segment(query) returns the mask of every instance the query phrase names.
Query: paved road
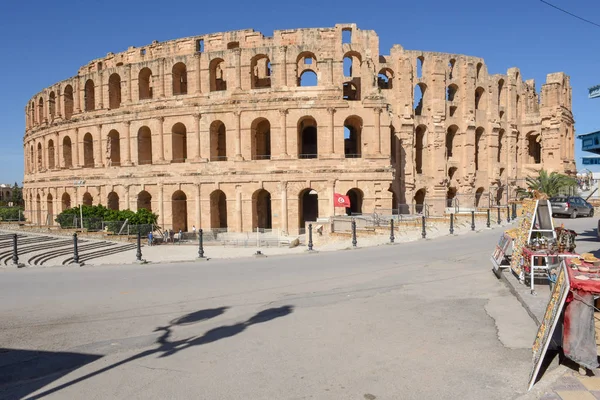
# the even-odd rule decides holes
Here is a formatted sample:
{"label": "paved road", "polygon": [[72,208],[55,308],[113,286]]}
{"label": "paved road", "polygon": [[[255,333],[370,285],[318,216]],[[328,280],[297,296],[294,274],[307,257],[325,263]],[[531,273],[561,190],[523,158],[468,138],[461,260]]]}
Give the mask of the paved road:
{"label": "paved road", "polygon": [[[484,231],[467,235],[373,248],[324,253],[179,264],[12,270],[0,271],[0,346],[0,398],[101,399],[257,399],[510,399],[525,392],[531,364],[531,344],[537,329],[522,307],[491,271],[489,257],[501,231]],[[572,222],[580,230],[593,229],[596,219],[582,219]]]}

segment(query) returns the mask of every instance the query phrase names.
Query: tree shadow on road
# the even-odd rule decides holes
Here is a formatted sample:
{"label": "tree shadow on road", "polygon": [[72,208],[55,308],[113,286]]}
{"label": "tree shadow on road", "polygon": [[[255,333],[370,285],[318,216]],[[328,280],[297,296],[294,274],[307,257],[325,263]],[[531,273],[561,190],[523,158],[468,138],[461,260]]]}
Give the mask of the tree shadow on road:
{"label": "tree shadow on road", "polygon": [[230,325],[226,325],[215,328],[205,332],[202,336],[174,341],[170,340],[173,327],[177,325],[185,325],[215,317],[222,314],[228,307],[224,307],[213,309],[203,310],[188,314],[180,318],[173,320],[169,325],[162,327],[157,327],[153,332],[163,332],[156,342],[159,347],[141,352],[130,357],[88,374],[28,398],[29,400],[39,399],[96,376],[115,368],[133,361],[155,354],[160,354],[160,358],[171,356],[183,350],[193,347],[211,343],[223,339],[234,336],[242,332],[252,325],[267,322],[285,316],[293,312],[293,306],[287,305],[282,307],[266,309],[256,314],[246,321]]}

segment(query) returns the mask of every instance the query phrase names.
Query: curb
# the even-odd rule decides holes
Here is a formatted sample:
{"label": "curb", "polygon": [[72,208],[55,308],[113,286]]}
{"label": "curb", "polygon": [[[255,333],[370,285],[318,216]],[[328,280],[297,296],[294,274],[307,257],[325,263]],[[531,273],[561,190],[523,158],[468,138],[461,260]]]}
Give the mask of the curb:
{"label": "curb", "polygon": [[[507,273],[511,273],[510,268],[505,271],[501,271],[499,278],[505,285],[521,304],[526,311],[536,324],[539,327],[541,323],[538,318],[533,312],[521,294],[517,291],[513,285],[505,275]],[[493,268],[492,271],[493,273]]]}

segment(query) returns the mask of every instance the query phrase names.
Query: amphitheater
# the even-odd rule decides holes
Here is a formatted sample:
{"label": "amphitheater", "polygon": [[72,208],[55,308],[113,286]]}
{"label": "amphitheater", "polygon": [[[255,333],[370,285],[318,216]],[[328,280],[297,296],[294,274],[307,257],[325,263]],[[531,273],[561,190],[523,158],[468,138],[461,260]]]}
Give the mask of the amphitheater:
{"label": "amphitheater", "polygon": [[[359,30],[355,24],[339,24],[332,28],[278,30],[269,38],[251,29],[158,42],[99,58],[79,68],[75,76],[52,85],[33,96],[26,106],[24,197],[28,222],[49,226],[63,209],[81,204],[102,204],[112,209],[149,209],[158,214],[161,227],[189,231],[192,227],[244,232],[262,229],[294,234],[304,231],[305,223],[341,214],[359,213],[443,214],[449,206],[478,207],[484,195],[489,202],[502,205],[524,178],[540,169],[574,174],[574,125],[569,77],[562,72],[549,74],[538,94],[533,80],[523,80],[518,68],[510,68],[506,74],[490,74],[482,58],[453,54],[407,50],[395,44],[386,56],[379,53],[379,38],[373,30]],[[334,193],[349,195],[351,208],[334,208]]]}

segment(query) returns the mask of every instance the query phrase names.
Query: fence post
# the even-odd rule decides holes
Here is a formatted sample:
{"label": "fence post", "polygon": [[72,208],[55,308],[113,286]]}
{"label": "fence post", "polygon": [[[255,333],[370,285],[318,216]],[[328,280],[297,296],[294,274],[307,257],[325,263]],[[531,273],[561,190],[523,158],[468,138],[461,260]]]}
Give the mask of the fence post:
{"label": "fence post", "polygon": [[490,228],[490,210],[488,207],[487,212],[487,216],[486,227],[489,228]]}
{"label": "fence post", "polygon": [[74,255],[73,260],[75,264],[79,264],[78,244],[77,232],[73,233],[73,237]]}
{"label": "fence post", "polygon": [[206,258],[204,257],[203,240],[203,229],[199,229],[198,233],[199,243],[198,258]]}
{"label": "fence post", "polygon": [[423,214],[422,219],[422,238],[425,239],[426,237],[426,218]]}
{"label": "fence post", "polygon": [[394,233],[394,222],[393,217],[390,221],[391,228],[390,229],[390,243],[394,243],[395,238]]}
{"label": "fence post", "polygon": [[506,222],[509,223],[510,223],[511,219],[510,218],[510,210],[508,205],[507,204],[507,209]]}
{"label": "fence post", "polygon": [[352,246],[355,247],[357,246],[356,233],[356,223],[354,217],[351,222],[352,234]]}
{"label": "fence post", "polygon": [[452,212],[450,215],[450,226],[449,231],[452,236],[454,233],[454,215]]}
{"label": "fence post", "polygon": [[512,220],[515,220],[516,218],[516,211],[517,207],[516,203],[513,203],[512,206]]}
{"label": "fence post", "polygon": [[312,223],[308,225],[309,231],[309,235],[308,246],[308,250],[311,251],[313,250],[312,231]]}
{"label": "fence post", "polygon": [[140,262],[142,261],[141,242],[141,234],[139,226],[138,225],[137,236],[137,244],[136,261]]}
{"label": "fence post", "polygon": [[13,237],[13,249],[12,260],[14,265],[18,265],[18,257],[17,238],[17,234],[14,234]]}
{"label": "fence post", "polygon": [[497,209],[497,217],[498,219],[497,222],[499,226],[501,223],[501,217],[500,206],[498,206]]}
{"label": "fence post", "polygon": [[471,230],[474,231],[475,231],[475,212],[473,211],[471,211]]}

